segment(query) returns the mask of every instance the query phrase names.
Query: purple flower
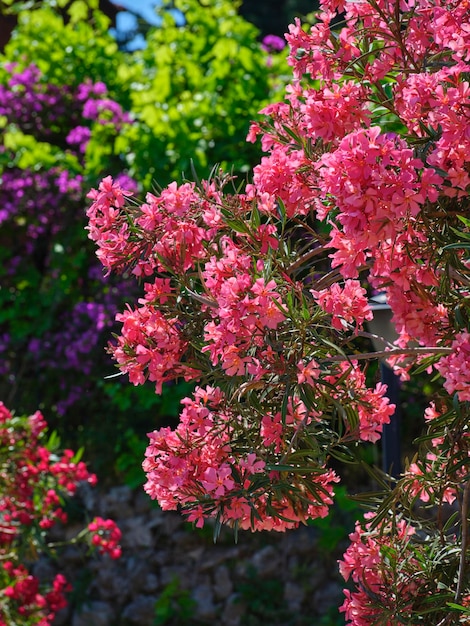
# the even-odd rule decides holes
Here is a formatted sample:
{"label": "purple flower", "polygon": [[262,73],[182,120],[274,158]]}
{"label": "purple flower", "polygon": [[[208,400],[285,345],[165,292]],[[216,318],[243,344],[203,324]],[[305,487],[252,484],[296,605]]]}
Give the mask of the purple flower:
{"label": "purple flower", "polygon": [[271,53],[279,52],[283,50],[286,45],[286,43],[284,39],[278,36],[273,34],[269,34],[264,37],[262,41],[262,47],[266,52]]}
{"label": "purple flower", "polygon": [[102,82],[93,83],[87,82],[79,85],[77,92],[77,99],[80,101],[85,101],[94,96],[102,96],[107,93],[107,89],[106,85]]}
{"label": "purple flower", "polygon": [[91,131],[88,127],[82,126],[77,126],[70,131],[66,138],[67,143],[70,145],[78,145],[78,148],[81,153],[85,153],[87,145],[91,136]]}
{"label": "purple flower", "polygon": [[83,106],[83,117],[89,119],[96,121],[100,124],[104,125],[110,123],[114,125],[118,128],[124,123],[129,123],[131,119],[128,113],[123,112],[122,108],[116,101],[109,99],[88,99]]}
{"label": "purple flower", "polygon": [[125,173],[121,173],[116,176],[115,181],[119,184],[121,188],[131,192],[135,195],[139,192],[139,187],[137,181]]}

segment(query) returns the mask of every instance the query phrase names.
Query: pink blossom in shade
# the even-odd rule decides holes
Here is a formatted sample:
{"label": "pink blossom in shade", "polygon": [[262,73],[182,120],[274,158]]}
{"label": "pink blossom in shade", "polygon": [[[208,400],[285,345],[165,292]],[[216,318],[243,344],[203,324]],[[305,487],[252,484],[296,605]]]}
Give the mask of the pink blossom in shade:
{"label": "pink blossom in shade", "polygon": [[[8,408],[6,407],[2,401],[0,401],[0,424],[2,424],[6,422],[11,419],[12,419],[12,414]],[[42,430],[42,428],[38,428],[38,435]]]}
{"label": "pink blossom in shade", "polygon": [[245,522],[250,519],[252,510],[246,497],[232,496],[224,508],[224,519],[229,522],[237,520],[238,522],[242,519],[242,523],[248,530],[249,526]]}
{"label": "pink blossom in shade", "polygon": [[436,408],[435,402],[431,402],[424,412],[424,419],[428,422],[433,420],[440,416],[442,414]]}
{"label": "pink blossom in shade", "polygon": [[263,460],[259,459],[255,453],[250,453],[244,458],[240,458],[239,465],[242,470],[244,470],[245,475],[250,475],[262,472],[265,468],[266,464]]}
{"label": "pink blossom in shade", "polygon": [[[457,488],[450,479],[448,472],[449,468],[443,460],[442,456],[429,452],[424,460],[409,465],[403,477],[408,480],[407,490],[412,497],[417,498],[426,503],[431,501],[439,506],[444,502],[450,505],[454,503],[457,497]],[[454,482],[464,478],[465,470],[461,469],[454,474]],[[442,443],[436,440],[434,444],[437,450]],[[445,453],[448,457],[450,452],[446,449]]]}
{"label": "pink blossom in shade", "polygon": [[147,475],[147,481],[144,488],[151,498],[157,499],[164,510],[176,509],[178,505],[188,506],[188,511],[203,498],[204,490],[202,481],[206,481],[208,485],[214,484],[214,491],[221,486],[217,484],[217,475],[205,471],[211,468],[217,472],[217,468],[224,467],[221,476],[224,489],[230,484],[226,468],[230,468],[228,461],[230,451],[228,432],[221,431],[219,423],[224,421],[224,415],[218,409],[224,396],[219,389],[208,387],[204,389],[197,388],[192,398],[185,399],[180,423],[174,432],[167,427],[149,434],[149,445],[146,452],[143,468]]}
{"label": "pink blossom in shade", "polygon": [[441,358],[434,366],[444,379],[444,387],[448,393],[452,395],[456,393],[461,402],[470,400],[470,333],[465,331],[457,334],[454,339],[451,345],[452,353],[447,356]]}
{"label": "pink blossom in shade", "polygon": [[62,574],[57,574],[53,581],[51,590],[45,594],[45,601],[51,611],[55,613],[67,606],[67,600],[63,593],[72,591],[72,586]]}
{"label": "pink blossom in shade", "polygon": [[302,359],[297,365],[299,371],[297,375],[297,380],[300,385],[305,383],[315,387],[319,379],[320,373],[320,368],[318,363],[313,359],[306,364]]}
{"label": "pink blossom in shade", "polygon": [[364,321],[372,319],[373,315],[367,300],[365,289],[361,287],[360,281],[347,279],[344,284],[344,288],[340,286],[339,283],[335,283],[329,288],[318,291],[311,290],[312,295],[322,309],[326,312],[332,315],[332,323],[333,327],[339,330],[343,330],[347,328],[347,324],[354,324],[358,330],[362,326]]}
{"label": "pink blossom in shade", "polygon": [[316,482],[323,491],[322,499],[310,505],[307,510],[307,515],[313,519],[327,517],[330,512],[329,507],[333,504],[334,492],[334,484],[339,483],[341,478],[332,470],[324,466],[321,473],[316,476]]}
{"label": "pink blossom in shade", "polygon": [[229,465],[223,463],[219,468],[210,467],[205,470],[201,483],[208,492],[219,498],[225,495],[226,493],[234,488],[235,484],[234,480],[232,478],[232,471]]}
{"label": "pink blossom in shade", "polygon": [[262,417],[261,424],[260,433],[265,447],[269,447],[273,445],[275,452],[280,452],[282,448],[284,437],[284,430],[280,413],[279,412],[273,415],[268,414]]}
{"label": "pink blossom in shade", "polygon": [[292,396],[289,400],[287,404],[287,409],[285,419],[285,424],[293,426],[296,431],[299,425],[300,424],[308,424],[312,415],[312,412],[309,413],[303,401],[302,401],[296,396]]}
{"label": "pink blossom in shade", "polygon": [[[365,530],[357,521],[355,531],[349,535],[350,545],[339,562],[339,569],[340,573],[346,581],[351,578],[355,586],[354,591],[344,590],[345,600],[340,610],[348,621],[349,626],[373,626],[386,608],[393,612],[396,605],[396,599],[390,589],[400,594],[400,600],[409,599],[410,604],[420,591],[420,580],[415,571],[413,576],[405,577],[395,581],[393,568],[384,567],[382,551],[384,547],[406,544],[410,536],[414,533],[414,529],[399,519],[396,528],[396,536],[391,536],[392,532],[385,522],[371,532],[370,524],[365,523]],[[383,622],[384,626],[395,626],[396,622],[393,618]]]}
{"label": "pink blossom in shade", "polygon": [[347,373],[346,384],[344,388],[335,392],[330,391],[338,401],[342,401],[356,411],[359,419],[358,433],[350,433],[364,441],[377,442],[380,438],[383,426],[388,423],[395,410],[395,405],[391,404],[386,396],[387,387],[379,382],[373,389],[367,388],[365,374],[358,366],[357,361],[352,361],[347,363],[343,362],[339,364],[337,371],[324,379],[334,387],[337,380]]}
{"label": "pink blossom in shade", "polygon": [[203,507],[200,505],[190,508],[187,513],[187,521],[194,523],[197,528],[203,528],[205,523],[205,515]]}
{"label": "pink blossom in shade", "polygon": [[358,406],[360,437],[361,440],[366,441],[377,442],[380,438],[384,424],[388,424],[395,410],[395,405],[391,404],[386,396],[387,387],[379,382],[373,390],[364,390],[361,398],[361,402]]}
{"label": "pink blossom in shade", "polygon": [[100,554],[107,554],[113,559],[118,559],[121,555],[121,547],[119,543],[122,535],[121,531],[113,520],[109,519],[104,519],[100,517],[96,517],[92,522],[88,524],[88,530],[91,535],[91,544],[98,549]]}
{"label": "pink blossom in shade", "polygon": [[389,303],[393,311],[393,322],[399,335],[397,344],[403,347],[407,346],[411,340],[423,345],[437,345],[441,340],[449,327],[448,312],[444,305],[434,303],[430,298],[426,298],[413,289],[406,291],[402,288],[400,297],[399,284],[389,287]]}
{"label": "pink blossom in shade", "polygon": [[[253,452],[243,455],[235,455],[231,448],[231,425],[239,419],[224,407],[226,400],[220,390],[209,388],[197,388],[193,398],[185,399],[180,423],[174,432],[166,428],[149,434],[149,444],[143,466],[147,476],[145,491],[166,510],[175,509],[180,505],[191,521],[201,526],[205,520],[220,513],[223,522],[233,523],[236,519],[241,528],[256,530],[270,529],[280,531],[296,527],[307,516],[316,517],[326,515],[333,496],[332,485],[338,480],[334,473],[324,468],[315,478],[322,491],[321,501],[312,500],[308,510],[300,513],[292,509],[292,504],[274,490],[268,495],[265,488],[256,488],[258,477],[266,474],[266,462]],[[266,510],[267,502],[287,520],[273,518]],[[270,478],[275,481],[280,479],[279,473],[270,471]],[[253,522],[253,507],[258,513]],[[294,483],[298,478],[298,473],[292,476]],[[294,409],[300,411],[300,407]]]}

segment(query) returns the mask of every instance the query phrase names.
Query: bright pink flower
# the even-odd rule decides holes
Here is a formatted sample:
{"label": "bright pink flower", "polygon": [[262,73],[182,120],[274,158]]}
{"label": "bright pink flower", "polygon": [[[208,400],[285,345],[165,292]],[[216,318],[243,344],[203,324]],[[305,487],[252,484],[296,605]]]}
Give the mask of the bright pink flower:
{"label": "bright pink flower", "polygon": [[334,283],[329,289],[324,289],[320,291],[310,290],[318,304],[328,313],[332,315],[332,325],[339,330],[345,330],[348,324],[355,324],[356,328],[361,328],[364,322],[372,319],[373,315],[367,300],[365,289],[361,287],[359,281],[355,280],[346,280],[342,289],[338,283]]}
{"label": "bright pink flower", "polygon": [[441,358],[435,367],[444,378],[444,386],[449,394],[457,393],[461,402],[470,400],[470,333],[466,332],[460,332],[455,337],[451,347],[453,351],[450,355]]}
{"label": "bright pink flower", "polygon": [[235,483],[231,477],[232,475],[232,469],[227,465],[223,464],[218,468],[209,467],[204,471],[204,479],[200,481],[208,492],[213,492],[215,497],[220,497],[225,495],[227,491],[233,490]]}

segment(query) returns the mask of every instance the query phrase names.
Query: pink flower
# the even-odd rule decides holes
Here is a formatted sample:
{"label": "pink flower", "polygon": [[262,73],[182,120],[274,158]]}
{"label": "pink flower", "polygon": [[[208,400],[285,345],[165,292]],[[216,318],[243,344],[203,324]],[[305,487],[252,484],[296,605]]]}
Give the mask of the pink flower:
{"label": "pink flower", "polygon": [[355,323],[357,329],[363,326],[364,321],[372,319],[373,315],[367,300],[365,289],[361,287],[359,281],[349,279],[345,281],[343,289],[338,283],[334,283],[330,288],[319,291],[311,290],[312,294],[320,306],[328,313],[332,314],[332,325],[339,330],[345,330],[347,327],[347,322],[351,324]]}
{"label": "pink flower", "polygon": [[121,548],[119,544],[121,537],[121,531],[113,520],[109,519],[104,519],[100,517],[96,517],[92,522],[88,524],[88,530],[91,534],[91,544],[98,549],[100,554],[108,554],[113,560],[121,557]]}
{"label": "pink flower", "polygon": [[312,386],[316,385],[319,379],[320,373],[319,364],[314,360],[312,360],[306,365],[302,359],[297,365],[299,372],[297,375],[297,380],[299,384],[306,383]]}
{"label": "pink flower", "polygon": [[465,331],[457,334],[451,346],[453,351],[449,356],[443,357],[434,366],[444,378],[444,386],[449,394],[457,393],[460,401],[470,400],[470,333]]}
{"label": "pink flower", "polygon": [[227,465],[223,464],[218,468],[208,467],[204,473],[204,478],[201,482],[208,492],[212,492],[215,497],[221,497],[234,488],[235,484],[232,478],[232,469]]}

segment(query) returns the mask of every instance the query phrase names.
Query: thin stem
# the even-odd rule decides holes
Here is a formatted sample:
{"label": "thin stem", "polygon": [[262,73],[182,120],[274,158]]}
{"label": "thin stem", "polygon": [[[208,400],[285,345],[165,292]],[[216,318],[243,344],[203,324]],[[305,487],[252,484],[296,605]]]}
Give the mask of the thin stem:
{"label": "thin stem", "polygon": [[465,571],[466,553],[468,541],[468,517],[470,498],[470,480],[467,480],[463,493],[461,517],[462,521],[462,542],[459,565],[458,580],[455,596],[455,602],[458,602],[462,593]]}
{"label": "thin stem", "polygon": [[448,354],[452,353],[452,348],[436,347],[424,347],[422,348],[396,348],[396,349],[365,353],[354,354],[345,356],[338,355],[329,357],[324,360],[337,362],[348,361],[356,359],[359,360],[364,360],[378,358],[386,358],[398,355],[415,355],[438,354]]}
{"label": "thin stem", "polygon": [[303,265],[312,258],[319,255],[323,253],[330,248],[322,246],[311,251],[307,253],[302,256],[296,261],[289,266],[286,270],[287,273],[290,274],[297,269]]}
{"label": "thin stem", "polygon": [[[386,340],[386,339],[379,335],[372,333],[364,331],[358,331],[356,334],[361,337],[367,338],[373,340],[378,340],[383,343],[390,347],[391,349],[395,349],[395,348],[394,344]],[[350,326],[353,331],[354,329],[355,328],[351,325],[347,325]]]}

